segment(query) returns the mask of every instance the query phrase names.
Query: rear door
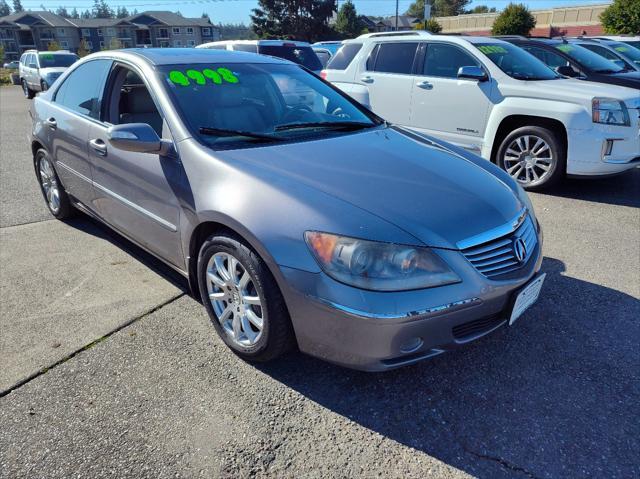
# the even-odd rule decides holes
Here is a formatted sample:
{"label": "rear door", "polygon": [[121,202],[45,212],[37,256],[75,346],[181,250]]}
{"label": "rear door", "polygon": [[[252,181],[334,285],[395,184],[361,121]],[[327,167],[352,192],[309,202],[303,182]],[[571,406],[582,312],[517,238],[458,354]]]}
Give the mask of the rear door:
{"label": "rear door", "polygon": [[81,64],[70,73],[55,93],[45,120],[45,126],[51,139],[50,143],[57,172],[67,192],[87,206],[91,208],[94,197],[91,166],[89,161],[87,143],[90,128],[97,122],[100,114],[105,79],[113,61],[105,59],[98,59]]}
{"label": "rear door", "polygon": [[363,71],[356,77],[355,82],[365,87],[368,91],[368,103],[373,112],[389,121],[402,125],[410,125],[411,95],[413,80],[414,65],[419,42],[385,42],[377,45],[368,58]]}
{"label": "rear door", "polygon": [[443,42],[430,42],[421,46],[419,70],[412,81],[413,94],[410,126],[422,130],[453,143],[475,151],[481,149],[490,105],[491,90],[494,82],[490,79],[482,82],[470,79],[458,79],[457,75],[460,68],[466,66],[475,66],[483,68],[481,62],[460,46]]}

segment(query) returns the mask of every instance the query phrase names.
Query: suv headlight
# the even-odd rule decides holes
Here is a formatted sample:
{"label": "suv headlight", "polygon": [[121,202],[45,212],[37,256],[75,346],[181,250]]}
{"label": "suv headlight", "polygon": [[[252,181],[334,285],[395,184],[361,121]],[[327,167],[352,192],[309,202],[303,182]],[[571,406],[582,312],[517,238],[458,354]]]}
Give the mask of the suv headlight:
{"label": "suv headlight", "polygon": [[397,291],[427,288],[460,282],[459,278],[438,255],[427,248],[371,241],[313,231],[306,231],[305,236],[306,242],[323,271],[336,280],[362,289],[382,291]]}
{"label": "suv headlight", "polygon": [[628,111],[624,103],[621,101],[615,99],[605,98],[594,98],[592,101],[592,119],[594,123],[598,123],[614,125],[630,126],[630,119]]}

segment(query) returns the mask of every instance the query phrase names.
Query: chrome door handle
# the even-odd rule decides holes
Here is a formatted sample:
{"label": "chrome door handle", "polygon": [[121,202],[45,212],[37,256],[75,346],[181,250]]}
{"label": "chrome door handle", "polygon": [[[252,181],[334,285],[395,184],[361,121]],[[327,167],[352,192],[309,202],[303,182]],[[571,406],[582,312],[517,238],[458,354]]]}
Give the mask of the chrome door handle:
{"label": "chrome door handle", "polygon": [[365,83],[373,83],[374,81],[375,80],[371,77],[369,76],[365,76],[361,78],[361,81]]}
{"label": "chrome door handle", "polygon": [[106,156],[107,152],[107,147],[104,141],[100,139],[93,139],[89,141],[89,143],[90,147],[95,150],[98,155],[102,156]]}
{"label": "chrome door handle", "polygon": [[427,81],[423,81],[416,84],[420,88],[424,89],[429,90],[433,89],[433,84]]}
{"label": "chrome door handle", "polygon": [[44,122],[49,128],[53,130],[57,129],[57,123],[55,119],[55,118],[52,117],[44,121]]}

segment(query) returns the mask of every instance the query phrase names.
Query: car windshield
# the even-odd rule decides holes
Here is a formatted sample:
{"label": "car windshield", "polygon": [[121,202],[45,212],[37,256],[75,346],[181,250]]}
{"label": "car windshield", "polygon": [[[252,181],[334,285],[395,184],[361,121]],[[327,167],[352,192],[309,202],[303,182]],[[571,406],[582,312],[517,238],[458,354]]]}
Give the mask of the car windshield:
{"label": "car windshield", "polygon": [[612,48],[623,56],[634,62],[636,65],[640,66],[640,50],[623,42],[611,42],[606,44],[611,48]]}
{"label": "car windshield", "polygon": [[40,68],[59,67],[67,67],[71,66],[74,62],[78,60],[78,56],[71,54],[63,54],[43,53],[38,54]]}
{"label": "car windshield", "polygon": [[566,44],[563,43],[555,45],[556,49],[564,53],[573,59],[584,69],[599,73],[615,73],[624,71],[625,68],[579,45],[573,44]]}
{"label": "car windshield", "polygon": [[311,47],[296,46],[295,44],[286,44],[282,45],[259,45],[259,53],[285,59],[304,66],[310,70],[314,71],[318,71],[322,69],[322,66],[317,56]]}
{"label": "car windshield", "polygon": [[485,44],[479,43],[474,45],[504,72],[515,79],[524,80],[553,80],[561,77],[559,75],[534,56],[518,47],[514,45],[506,43],[489,43]]}
{"label": "car windshield", "polygon": [[217,149],[240,148],[267,142],[298,141],[332,135],[340,135],[381,124],[379,119],[315,76],[296,65],[257,63],[233,64],[190,64],[166,66],[159,69],[159,74],[166,85],[181,116],[201,142]]}
{"label": "car windshield", "polygon": [[640,41],[625,41],[621,42],[632,46],[637,49],[640,49]]}

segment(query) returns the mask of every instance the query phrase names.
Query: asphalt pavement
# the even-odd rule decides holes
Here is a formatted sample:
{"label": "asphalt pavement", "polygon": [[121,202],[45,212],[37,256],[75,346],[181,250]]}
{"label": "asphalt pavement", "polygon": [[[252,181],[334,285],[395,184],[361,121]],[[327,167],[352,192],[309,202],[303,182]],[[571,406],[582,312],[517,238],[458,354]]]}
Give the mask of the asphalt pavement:
{"label": "asphalt pavement", "polygon": [[640,322],[640,169],[619,177],[594,181],[569,181],[550,193],[530,195],[544,231],[544,271],[548,274],[539,302],[514,324],[467,347],[406,368],[380,374],[351,371],[294,352],[271,364],[256,366],[242,362],[217,338],[201,305],[187,294],[185,283],[144,252],[84,216],[62,223],[50,218],[36,184],[27,140],[27,105],[17,86],[0,88],[0,325],[0,478],[43,477],[447,477],[527,478],[580,477],[640,477]]}

